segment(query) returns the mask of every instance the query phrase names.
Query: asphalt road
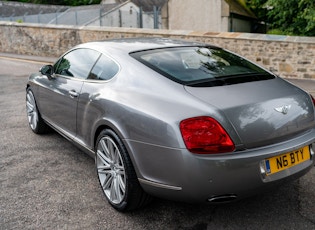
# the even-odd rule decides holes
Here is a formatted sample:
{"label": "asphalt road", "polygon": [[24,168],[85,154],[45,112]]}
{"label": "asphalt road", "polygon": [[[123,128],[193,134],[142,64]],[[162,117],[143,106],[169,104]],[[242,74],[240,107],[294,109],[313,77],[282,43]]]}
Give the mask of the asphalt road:
{"label": "asphalt road", "polygon": [[0,57],[0,219],[0,229],[180,229],[184,230],[225,229],[315,229],[315,168],[302,178],[294,182],[287,184],[268,193],[249,198],[236,203],[224,205],[192,205],[156,199],[145,209],[123,214],[113,210],[105,200],[99,187],[94,166],[94,160],[76,148],[66,140],[56,133],[41,136],[33,134],[27,123],[25,108],[25,84],[29,73],[37,71],[42,64],[33,62],[10,59],[4,59]]}

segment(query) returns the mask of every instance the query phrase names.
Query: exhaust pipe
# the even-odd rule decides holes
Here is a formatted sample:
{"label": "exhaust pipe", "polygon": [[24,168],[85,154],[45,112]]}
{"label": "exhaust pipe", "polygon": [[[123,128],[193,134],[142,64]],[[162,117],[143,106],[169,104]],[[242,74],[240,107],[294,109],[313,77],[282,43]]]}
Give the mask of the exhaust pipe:
{"label": "exhaust pipe", "polygon": [[209,202],[214,203],[227,203],[232,201],[236,199],[237,197],[237,195],[233,194],[228,194],[224,195],[214,196],[208,199]]}

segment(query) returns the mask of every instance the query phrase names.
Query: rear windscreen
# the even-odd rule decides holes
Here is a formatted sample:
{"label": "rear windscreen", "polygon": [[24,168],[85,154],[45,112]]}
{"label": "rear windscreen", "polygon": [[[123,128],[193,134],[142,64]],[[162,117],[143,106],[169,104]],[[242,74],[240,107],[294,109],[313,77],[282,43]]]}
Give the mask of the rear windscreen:
{"label": "rear windscreen", "polygon": [[271,79],[275,77],[275,76],[247,60],[241,57],[231,53],[223,49],[210,47],[178,47],[174,48],[169,48],[143,51],[130,54],[139,61],[158,72],[175,81],[184,85],[200,87],[227,85],[247,82]]}

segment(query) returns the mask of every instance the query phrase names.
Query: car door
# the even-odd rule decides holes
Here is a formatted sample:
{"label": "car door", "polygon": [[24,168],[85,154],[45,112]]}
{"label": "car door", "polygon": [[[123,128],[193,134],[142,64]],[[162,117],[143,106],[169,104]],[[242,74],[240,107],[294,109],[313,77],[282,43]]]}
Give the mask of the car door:
{"label": "car door", "polygon": [[57,129],[71,138],[74,138],[76,134],[76,128],[77,124],[76,117],[78,102],[84,80],[87,78],[89,73],[99,56],[99,52],[89,49],[81,49],[83,48],[73,50],[66,54],[55,63],[53,77],[49,79],[44,87],[40,87],[39,93],[41,104],[41,112],[44,119],[53,125]]}

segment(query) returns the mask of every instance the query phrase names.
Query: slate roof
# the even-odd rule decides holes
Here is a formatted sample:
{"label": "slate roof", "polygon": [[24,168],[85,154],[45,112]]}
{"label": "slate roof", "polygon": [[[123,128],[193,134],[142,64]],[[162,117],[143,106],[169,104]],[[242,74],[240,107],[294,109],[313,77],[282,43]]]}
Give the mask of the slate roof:
{"label": "slate roof", "polygon": [[[143,11],[144,11],[148,12],[153,11],[153,7],[156,6],[162,8],[164,4],[168,2],[168,0],[129,0],[132,2],[137,5],[137,6],[142,7]],[[116,0],[116,2],[121,4],[127,1],[128,0]]]}
{"label": "slate roof", "polygon": [[168,2],[168,0],[131,0],[133,3],[140,7],[142,7],[143,11],[153,11],[153,8],[154,6],[162,8],[164,4]]}

